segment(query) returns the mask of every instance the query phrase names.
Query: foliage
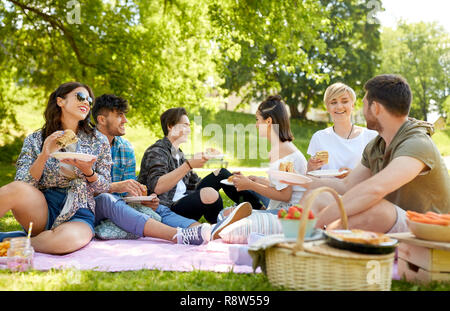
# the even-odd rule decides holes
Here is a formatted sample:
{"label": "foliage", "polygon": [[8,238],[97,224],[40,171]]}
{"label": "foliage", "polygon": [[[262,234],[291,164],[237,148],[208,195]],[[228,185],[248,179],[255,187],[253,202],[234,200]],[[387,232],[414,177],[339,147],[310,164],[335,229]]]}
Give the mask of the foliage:
{"label": "foliage", "polygon": [[[443,27],[434,22],[432,23],[422,23],[408,24],[404,22],[400,22],[397,29],[383,28],[382,41],[383,49],[381,54],[382,64],[380,68],[380,73],[394,73],[402,75],[409,83],[413,93],[413,101],[410,115],[419,119],[427,120],[427,114],[435,110],[437,110],[442,116],[447,108],[444,104],[445,100],[449,95],[450,91],[450,37]],[[433,102],[438,107],[432,107]]]}
{"label": "foliage", "polygon": [[[354,0],[334,1],[285,1],[281,2],[269,1],[225,1],[226,5],[219,5],[217,0],[211,7],[213,24],[223,31],[217,36],[222,57],[220,67],[225,81],[222,87],[230,93],[234,92],[243,97],[243,102],[247,103],[256,98],[260,100],[272,93],[280,93],[290,108],[292,117],[305,119],[308,109],[312,106],[316,107],[322,103],[323,93],[329,83],[340,81],[347,83],[359,91],[363,82],[372,76],[378,62],[376,54],[379,48],[379,25],[368,23],[369,8],[365,1]],[[302,104],[302,112],[298,111],[298,104]]]}
{"label": "foliage", "polygon": [[133,109],[129,116],[138,118],[151,128],[155,128],[160,113],[169,107],[182,106],[195,110],[200,102],[208,105],[209,99],[205,97],[210,88],[206,81],[214,76],[214,65],[211,61],[212,56],[209,52],[209,28],[206,13],[207,7],[203,2],[197,3],[188,0],[166,1],[160,0],[150,1],[111,1],[89,0],[83,1],[21,0],[0,1],[0,45],[3,50],[0,63],[4,67],[8,64],[17,68],[14,79],[24,85],[41,86],[48,94],[60,84],[69,80],[81,81],[93,87],[95,94],[114,93],[129,100]]}

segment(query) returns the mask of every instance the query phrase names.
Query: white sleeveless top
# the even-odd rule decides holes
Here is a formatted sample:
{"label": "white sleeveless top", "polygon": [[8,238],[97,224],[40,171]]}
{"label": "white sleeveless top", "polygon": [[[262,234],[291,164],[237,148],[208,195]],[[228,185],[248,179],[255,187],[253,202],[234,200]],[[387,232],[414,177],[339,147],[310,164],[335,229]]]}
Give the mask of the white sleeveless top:
{"label": "white sleeveless top", "polygon": [[[306,174],[307,168],[307,162],[303,154],[298,150],[297,150],[292,153],[282,158],[270,163],[269,168],[271,170],[278,170],[281,162],[293,162],[295,172],[301,174]],[[288,209],[291,205],[298,204],[304,193],[306,189],[300,186],[293,186],[293,190],[291,198],[289,202],[278,201],[271,199],[267,209]],[[277,190],[281,190],[289,186],[289,185],[282,183],[277,180],[273,179],[269,175],[269,180],[272,187],[273,187]]]}

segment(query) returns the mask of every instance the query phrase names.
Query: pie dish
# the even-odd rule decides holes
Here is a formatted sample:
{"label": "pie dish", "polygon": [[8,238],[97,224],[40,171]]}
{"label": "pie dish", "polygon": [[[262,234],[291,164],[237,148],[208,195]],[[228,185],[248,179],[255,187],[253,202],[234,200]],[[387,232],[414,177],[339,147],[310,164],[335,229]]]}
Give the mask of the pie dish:
{"label": "pie dish", "polygon": [[394,252],[397,247],[398,241],[380,233],[356,229],[351,230],[335,230],[325,231],[324,233],[327,242],[330,246],[361,253],[372,254],[386,254]]}

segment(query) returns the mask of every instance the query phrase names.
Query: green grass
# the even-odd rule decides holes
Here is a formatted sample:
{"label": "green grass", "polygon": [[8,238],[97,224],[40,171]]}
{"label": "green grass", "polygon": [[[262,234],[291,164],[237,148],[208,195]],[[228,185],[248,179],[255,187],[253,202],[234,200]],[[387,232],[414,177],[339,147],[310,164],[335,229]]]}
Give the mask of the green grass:
{"label": "green grass", "polygon": [[[255,274],[219,273],[202,271],[186,272],[166,272],[154,270],[145,270],[118,272],[105,272],[69,270],[31,271],[23,273],[14,273],[4,270],[0,270],[0,290],[84,290],[88,291],[107,290],[141,290],[220,291],[224,290],[241,291],[269,291],[283,289],[272,286],[264,274]],[[233,159],[232,156],[237,154],[239,148],[245,145],[245,155],[250,155],[250,145],[259,146],[265,142],[258,139],[256,132],[251,130],[255,122],[254,115],[231,112],[220,111],[216,114],[206,113],[202,114],[202,131],[208,130],[207,125],[216,124],[215,128],[221,130],[225,136],[223,142],[219,136],[206,136],[201,138],[195,137],[195,131],[199,126],[191,115],[193,134],[193,140],[183,148],[187,154],[199,146],[206,147],[214,146],[224,150],[228,155],[229,166],[262,167],[265,163],[264,152],[254,159]],[[126,137],[133,145],[135,149],[139,169],[142,156],[146,148],[158,138],[159,134],[152,133],[142,126],[129,124]],[[325,123],[303,122],[294,119],[291,123],[296,145],[306,156],[306,151],[310,138],[314,132],[327,126]],[[42,126],[42,114],[43,108],[35,105],[21,106],[17,107],[18,118],[25,129],[22,134],[28,134]],[[5,149],[0,149],[0,153],[8,153],[7,162],[0,162],[0,187],[14,180],[15,168],[10,159],[17,157],[20,147],[16,145]],[[434,282],[427,285],[416,284],[403,281],[393,281],[392,290],[434,290],[450,291],[450,282],[444,283]],[[450,155],[450,128],[436,133],[433,137],[443,155]],[[10,211],[0,219],[0,231],[20,230],[20,226],[14,218]],[[237,142],[237,134],[226,130],[226,124],[241,124],[248,131],[243,141]],[[221,192],[225,206],[232,205],[232,201]],[[261,171],[249,171],[245,174],[264,175]],[[198,175],[205,176],[209,171],[201,171]],[[229,144],[228,149],[226,142],[232,142],[234,137],[234,143]]]}

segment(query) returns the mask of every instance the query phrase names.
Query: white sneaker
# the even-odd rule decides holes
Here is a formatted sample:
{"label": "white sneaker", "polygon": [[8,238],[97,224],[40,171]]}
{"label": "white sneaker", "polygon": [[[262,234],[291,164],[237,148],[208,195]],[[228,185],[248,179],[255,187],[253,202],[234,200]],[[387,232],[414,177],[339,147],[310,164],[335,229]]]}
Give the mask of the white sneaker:
{"label": "white sneaker", "polygon": [[211,236],[211,240],[214,240],[219,238],[219,234],[224,228],[233,223],[237,221],[246,217],[250,216],[252,212],[252,207],[250,203],[248,202],[243,202],[234,208],[230,215],[228,216],[220,222],[218,222],[212,231]]}

